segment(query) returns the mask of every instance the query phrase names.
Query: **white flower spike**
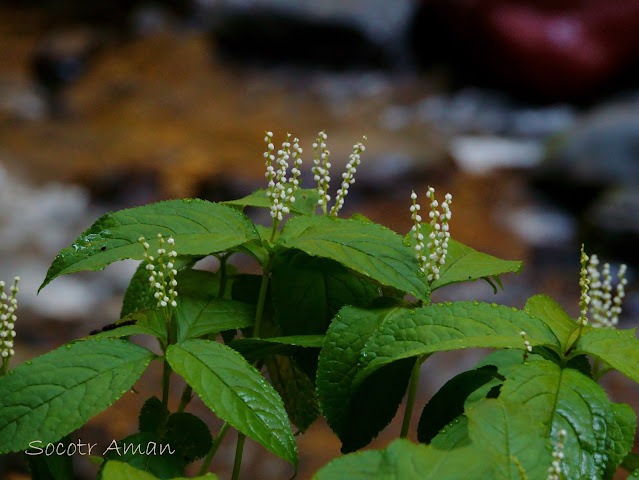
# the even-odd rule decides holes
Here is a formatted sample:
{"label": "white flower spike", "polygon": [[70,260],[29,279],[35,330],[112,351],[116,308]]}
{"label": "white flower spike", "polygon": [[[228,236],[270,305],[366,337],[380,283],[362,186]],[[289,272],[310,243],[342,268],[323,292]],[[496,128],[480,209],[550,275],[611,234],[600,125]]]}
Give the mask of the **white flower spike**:
{"label": "white flower spike", "polygon": [[[618,324],[619,316],[622,310],[621,306],[625,293],[625,286],[627,282],[625,275],[627,268],[626,264],[621,265],[617,274],[619,281],[616,287],[616,293],[613,299],[612,294],[612,278],[610,264],[604,262],[601,273],[599,270],[599,260],[596,254],[591,254],[586,270],[587,278],[586,280],[588,289],[587,296],[590,300],[590,307],[589,309],[592,320],[592,326],[596,328],[614,328]],[[582,306],[582,316],[584,315],[583,310],[588,307]]]}
{"label": "white flower spike", "polygon": [[15,328],[15,323],[17,319],[17,311],[18,307],[17,294],[19,290],[18,284],[21,277],[15,276],[13,285],[10,288],[10,295],[5,294],[5,282],[0,280],[0,356],[2,360],[2,364],[6,366],[9,360],[15,353],[14,348],[14,340],[16,335]]}
{"label": "white flower spike", "polygon": [[368,139],[365,135],[362,142],[356,143],[353,147],[353,152],[350,156],[345,171],[342,175],[342,182],[340,187],[337,192],[335,203],[329,214],[336,217],[339,211],[343,206],[345,197],[348,194],[349,186],[356,182],[354,176],[357,170],[357,168],[361,163],[361,154],[365,149],[363,142]]}
{"label": "white flower spike", "polygon": [[588,322],[587,316],[588,310],[588,306],[591,300],[591,298],[588,293],[589,289],[590,281],[588,273],[588,265],[589,258],[585,251],[584,245],[582,243],[581,252],[581,262],[580,279],[579,283],[581,292],[579,305],[580,307],[580,315],[578,322],[581,326],[586,326]]}
{"label": "white flower spike", "polygon": [[[280,149],[277,153],[277,158],[273,153],[274,147],[272,141],[273,134],[270,132],[266,132],[265,141],[267,144],[267,150],[264,154],[266,167],[266,171],[265,175],[268,181],[268,186],[266,194],[270,201],[270,215],[277,221],[281,221],[286,214],[290,213],[290,207],[295,201],[295,193],[299,186],[299,177],[301,173],[300,169],[302,162],[301,155],[303,151],[299,145],[299,140],[295,137],[291,145],[291,134],[288,134]],[[287,173],[289,165],[288,161],[292,159],[293,165],[291,171],[292,175],[287,181]],[[272,166],[274,161],[276,162],[276,167]]]}
{"label": "white flower spike", "polygon": [[314,154],[314,165],[312,168],[312,172],[314,175],[314,180],[317,184],[317,190],[319,194],[318,204],[322,209],[325,215],[327,213],[328,203],[331,198],[328,192],[330,184],[330,179],[329,172],[331,165],[329,161],[330,152],[327,148],[326,139],[327,141],[327,134],[322,130],[313,144]]}
{"label": "white flower spike", "polygon": [[[145,268],[149,273],[149,282],[155,290],[154,297],[157,301],[157,308],[173,308],[177,307],[177,303],[176,299],[178,294],[175,288],[178,282],[175,278],[177,271],[174,264],[174,260],[177,255],[174,238],[170,237],[165,241],[161,233],[158,233],[159,247],[157,251],[158,256],[157,260],[150,255],[148,242],[141,236],[139,240],[144,249],[144,256],[147,263]],[[164,247],[165,243],[169,245],[169,251]]]}
{"label": "white flower spike", "polygon": [[413,191],[411,195],[413,203],[410,209],[412,218],[414,222],[412,229],[413,237],[416,241],[416,257],[419,267],[419,273],[426,276],[429,283],[432,283],[440,278],[440,270],[445,261],[450,238],[449,223],[452,216],[450,205],[452,202],[452,194],[446,193],[444,202],[441,204],[442,212],[437,210],[439,204],[435,198],[435,191],[433,187],[428,187],[428,195],[430,199],[430,210],[429,214],[430,222],[430,230],[428,244],[424,247],[422,229],[422,218],[419,213],[420,205],[416,202],[417,196]]}

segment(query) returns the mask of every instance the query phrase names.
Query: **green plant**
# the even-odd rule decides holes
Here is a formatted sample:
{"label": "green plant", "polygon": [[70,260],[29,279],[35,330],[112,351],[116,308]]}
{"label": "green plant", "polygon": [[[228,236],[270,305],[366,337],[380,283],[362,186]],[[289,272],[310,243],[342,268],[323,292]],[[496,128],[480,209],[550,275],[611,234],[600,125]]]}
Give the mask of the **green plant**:
{"label": "green plant", "polygon": [[[241,199],[218,204],[196,199],[173,200],[106,214],[54,259],[41,288],[58,276],[85,270],[99,270],[121,259],[142,259],[125,295],[118,323],[18,366],[0,379],[0,452],[25,451],[34,479],[73,479],[72,464],[65,455],[32,455],[55,441],[66,451],[83,449],[69,435],[130,390],[151,361],[163,362],[162,396],[148,399],[139,414],[139,432],[111,446],[106,457],[97,459],[102,480],[183,477],[187,465],[203,457],[198,479],[216,478],[206,472],[229,427],[239,431],[233,479],[239,478],[243,446],[246,435],[297,468],[298,455],[292,423],[303,433],[322,413],[348,453],[366,446],[392,420],[407,390],[409,398],[400,437],[408,436],[420,367],[432,353],[469,348],[496,348],[475,368],[454,377],[425,405],[417,429],[420,446],[400,438],[383,450],[354,453],[333,461],[314,476],[317,480],[340,479],[611,479],[620,464],[633,470],[639,463],[630,453],[637,422],[631,407],[611,403],[596,380],[613,368],[639,383],[639,344],[633,331],[589,327],[586,319],[590,297],[598,327],[612,327],[616,323],[626,282],[622,270],[616,296],[612,299],[609,269],[604,269],[604,282],[600,282],[596,258],[582,254],[582,316],[574,321],[551,298],[541,295],[530,298],[524,309],[475,301],[430,303],[432,291],[452,284],[483,279],[496,289],[502,273],[519,272],[522,263],[497,259],[450,239],[451,198],[448,194],[440,206],[430,188],[429,224],[422,222],[416,193],[412,193],[413,230],[404,237],[357,214],[348,219],[337,218],[364,151],[362,142],[355,145],[333,205],[329,208],[330,161],[323,131],[314,145],[314,177],[317,189],[300,189],[301,147],[289,134],[277,154],[267,131],[267,187]],[[195,392],[224,423],[214,439],[204,421],[185,411]],[[262,275],[239,274],[227,261],[235,253],[249,254],[261,265]],[[273,222],[268,227],[253,224],[242,210],[248,206],[269,209]],[[182,376],[186,384],[178,406],[171,408],[169,390],[172,375]],[[137,334],[155,337],[159,347],[155,353],[128,340]],[[199,260],[211,254],[219,259],[220,267],[215,273],[194,268]],[[287,179],[288,161],[293,160],[292,175]]]}

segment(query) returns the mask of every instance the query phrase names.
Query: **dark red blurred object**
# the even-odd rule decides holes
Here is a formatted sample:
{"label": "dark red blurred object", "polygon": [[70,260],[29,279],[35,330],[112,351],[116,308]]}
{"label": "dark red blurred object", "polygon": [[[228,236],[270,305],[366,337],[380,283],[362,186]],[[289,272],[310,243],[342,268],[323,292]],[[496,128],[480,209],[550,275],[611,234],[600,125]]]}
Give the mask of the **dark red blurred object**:
{"label": "dark red blurred object", "polygon": [[518,93],[547,100],[582,99],[599,93],[630,70],[639,67],[639,0],[425,0],[418,11],[412,30],[413,43],[420,60],[426,64],[439,60],[454,63],[470,75],[480,77],[498,86],[506,86]]}

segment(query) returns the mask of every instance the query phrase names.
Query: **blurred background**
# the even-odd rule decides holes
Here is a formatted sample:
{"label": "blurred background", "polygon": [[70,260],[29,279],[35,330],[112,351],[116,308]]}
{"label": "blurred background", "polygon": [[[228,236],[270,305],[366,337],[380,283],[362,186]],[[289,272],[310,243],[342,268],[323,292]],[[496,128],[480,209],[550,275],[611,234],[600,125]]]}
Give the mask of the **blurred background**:
{"label": "blurred background", "polygon": [[[529,295],[549,293],[575,317],[578,313],[579,245],[616,267],[628,262],[630,281],[620,328],[639,326],[639,299],[634,280],[639,260],[639,0],[183,0],[4,0],[0,5],[0,278],[22,277],[15,365],[118,319],[121,297],[137,263],[119,262],[100,272],[58,278],[37,297],[36,291],[57,251],[67,246],[103,212],[187,195],[216,201],[240,197],[263,185],[263,133],[271,129],[280,142],[287,131],[299,137],[307,153],[318,131],[326,129],[334,169],[341,170],[355,142],[367,134],[367,148],[342,216],[357,211],[404,234],[410,227],[410,190],[424,194],[428,185],[453,195],[452,237],[482,251],[526,262],[523,274],[503,276],[504,291],[495,294],[487,283],[469,283],[438,292],[436,300],[479,299],[522,307]],[[141,380],[139,394],[130,393],[78,433],[80,439],[105,445],[135,431],[138,408],[154,390],[159,372],[152,369]],[[340,443],[321,420],[299,438],[301,480],[339,454]],[[420,386],[415,422],[425,401],[451,376],[473,365],[484,352],[434,355]],[[292,477],[292,468],[247,440],[242,478],[267,480]],[[639,387],[612,373],[604,378],[613,398],[639,409]],[[213,463],[213,470],[228,479],[233,462],[234,436],[230,434]],[[28,479],[19,455],[0,458],[0,478]],[[371,446],[382,447],[399,434],[402,409],[396,419]],[[78,479],[90,478],[95,469],[85,458],[76,458]],[[214,435],[220,425],[198,400],[189,408],[211,420]],[[255,272],[255,264],[237,259],[239,268]],[[304,156],[307,187],[312,156]]]}

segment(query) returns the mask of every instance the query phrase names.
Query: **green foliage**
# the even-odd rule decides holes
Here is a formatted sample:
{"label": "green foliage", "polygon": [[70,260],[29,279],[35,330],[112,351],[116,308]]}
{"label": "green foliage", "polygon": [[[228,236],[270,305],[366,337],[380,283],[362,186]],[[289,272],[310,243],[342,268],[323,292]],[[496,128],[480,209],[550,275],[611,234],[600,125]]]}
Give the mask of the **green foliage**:
{"label": "green foliage", "polygon": [[440,430],[464,413],[464,403],[470,394],[497,377],[497,367],[490,365],[461,373],[446,383],[431,399],[422,412],[418,426],[418,440],[423,443],[430,443]]}
{"label": "green foliage", "polygon": [[628,330],[606,329],[600,329],[588,328],[579,339],[572,351],[572,356],[588,354],[603,361],[629,378],[639,383],[639,341],[636,337],[636,329]]}
{"label": "green foliage", "polygon": [[10,374],[0,378],[0,451],[18,451],[28,449],[30,441],[39,440],[44,444],[57,441],[78,428],[91,418],[107,408],[131,388],[154,357],[153,353],[131,343],[114,339],[101,341],[96,339],[69,344],[17,367]]}
{"label": "green foliage", "polygon": [[337,262],[322,258],[312,257],[296,250],[291,250],[276,257],[272,269],[272,278],[273,302],[276,315],[275,320],[283,335],[297,335],[324,334],[336,313],[345,305],[367,307],[376,298],[380,296],[380,287],[369,280],[355,274]]}
{"label": "green foliage", "polygon": [[324,335],[293,335],[284,337],[256,338],[243,338],[235,340],[231,343],[232,348],[239,352],[250,361],[255,361],[273,354],[292,354],[301,349],[319,349],[322,345],[324,341]]}
{"label": "green foliage", "polygon": [[281,355],[270,355],[265,361],[271,383],[282,398],[285,408],[290,420],[303,434],[319,416],[320,412],[314,384],[308,376],[296,363],[292,358]]}
{"label": "green foliage", "polygon": [[416,275],[416,266],[413,251],[403,243],[402,237],[385,227],[372,223],[366,223],[356,220],[345,220],[332,217],[314,216],[312,217],[296,217],[287,222],[278,243],[282,247],[300,249],[309,255],[331,259],[354,271],[378,282],[412,294],[418,298],[424,299],[428,297],[429,289],[424,278]]}
{"label": "green foliage", "polygon": [[[29,455],[25,453],[24,458],[32,478],[32,480],[74,480],[74,470],[72,457],[68,455],[60,455],[54,454],[49,456],[45,455]],[[67,447],[73,441],[67,436],[60,442]]]}
{"label": "green foliage", "polygon": [[162,435],[145,432],[141,432],[129,436],[120,441],[115,445],[111,444],[107,447],[108,451],[105,455],[105,467],[114,460],[126,463],[142,472],[147,472],[160,479],[165,480],[184,475],[186,463],[181,454],[172,453],[173,446],[163,440]]}
{"label": "green foliage", "polygon": [[69,247],[60,252],[52,264],[40,289],[44,287],[57,276],[87,270],[100,270],[115,261],[126,259],[143,259],[143,249],[139,241],[140,236],[145,237],[153,250],[158,248],[157,234],[174,237],[180,248],[180,253],[184,255],[206,255],[216,252],[220,252],[252,240],[259,239],[258,234],[250,220],[240,212],[225,206],[205,201],[185,199],[166,201],[107,214],[100,218]]}
{"label": "green foliage", "polygon": [[178,324],[177,335],[177,342],[189,339],[201,337],[226,330],[247,327],[253,324],[255,309],[253,305],[246,303],[219,297],[219,280],[216,275],[206,271],[190,270],[178,275],[179,295],[178,306],[175,312]]}
{"label": "green foliage", "polygon": [[317,480],[372,480],[439,480],[443,479],[454,480],[468,480],[470,471],[475,478],[491,478],[491,456],[472,447],[467,447],[449,451],[442,451],[426,446],[413,444],[405,440],[396,440],[383,451],[369,451],[348,455],[333,461],[317,473],[312,479]]}
{"label": "green foliage", "polygon": [[568,433],[563,452],[565,456],[562,469],[568,480],[587,478],[611,478],[619,465],[632,446],[636,424],[634,413],[628,406],[616,406],[608,400],[604,391],[591,379],[574,369],[561,367],[552,361],[540,360],[519,365],[508,372],[499,398],[523,405],[531,411],[538,411],[536,418],[544,424],[544,436],[549,439],[556,439],[558,430],[565,429]]}
{"label": "green foliage", "polygon": [[[147,472],[138,469],[126,463],[118,461],[112,460],[106,463],[102,473],[102,480],[157,480],[157,477]],[[217,476],[211,473],[205,475],[191,478],[191,480],[217,480]],[[175,477],[174,480],[187,480],[185,477]]]}
{"label": "green foliage", "polygon": [[297,464],[297,449],[282,400],[273,388],[254,367],[248,364],[240,354],[230,348],[215,342],[199,340],[188,340],[180,344],[170,346],[167,351],[167,358],[172,368],[184,378],[209,408],[239,431],[252,438],[275,454],[295,465]]}
{"label": "green foliage", "polygon": [[[315,212],[319,196],[316,189],[300,189],[295,193],[296,201],[291,207],[291,212],[295,214],[307,215],[311,215]],[[247,206],[265,208],[270,208],[270,200],[266,195],[266,189],[259,189],[243,198],[224,202],[225,205],[243,208]]]}
{"label": "green foliage", "polygon": [[[563,480],[611,480],[620,464],[633,472],[639,464],[630,452],[636,431],[636,416],[630,407],[611,402],[596,381],[611,368],[639,383],[639,343],[634,332],[580,327],[552,298],[540,294],[527,300],[524,309],[475,301],[430,303],[431,291],[456,283],[484,279],[503,288],[500,275],[520,271],[523,264],[486,255],[451,239],[438,278],[430,282],[419,272],[414,241],[355,213],[349,220],[315,214],[320,196],[317,190],[297,190],[289,214],[267,226],[254,225],[243,212],[244,207],[273,208],[265,189],[243,198],[219,204],[197,200],[173,200],[106,214],[54,259],[41,288],[58,276],[84,270],[99,270],[120,259],[144,259],[141,235],[157,252],[161,232],[180,255],[168,258],[176,272],[176,304],[159,306],[156,285],[149,283],[148,257],[137,269],[124,296],[120,320],[93,335],[27,362],[0,378],[0,452],[26,450],[32,440],[69,443],[71,433],[130,390],[152,359],[159,358],[164,366],[162,398],[149,397],[139,415],[139,431],[116,443],[125,453],[110,451],[101,462],[101,480],[182,479],[188,465],[204,457],[201,472],[205,472],[230,426],[297,467],[298,453],[291,423],[303,434],[322,413],[347,454],[318,471],[315,480],[494,479],[545,480],[561,434],[567,431],[560,464]],[[407,391],[407,407],[401,437],[408,435],[421,364],[434,353],[468,348],[498,349],[469,370],[449,380],[424,407],[416,433],[421,445],[400,438],[381,450],[349,454],[367,445],[393,420]],[[35,480],[70,480],[75,477],[68,457],[25,456]],[[224,423],[214,441],[206,423],[186,411],[194,392]],[[252,255],[263,269],[260,274],[239,273],[227,260],[236,252]],[[172,373],[187,383],[176,411],[170,393]],[[216,273],[193,268],[196,261],[213,254],[221,263]],[[130,336],[147,335],[157,342],[158,355],[129,341]],[[148,445],[170,445],[161,455]],[[214,480],[216,475],[206,474],[196,479]]]}

